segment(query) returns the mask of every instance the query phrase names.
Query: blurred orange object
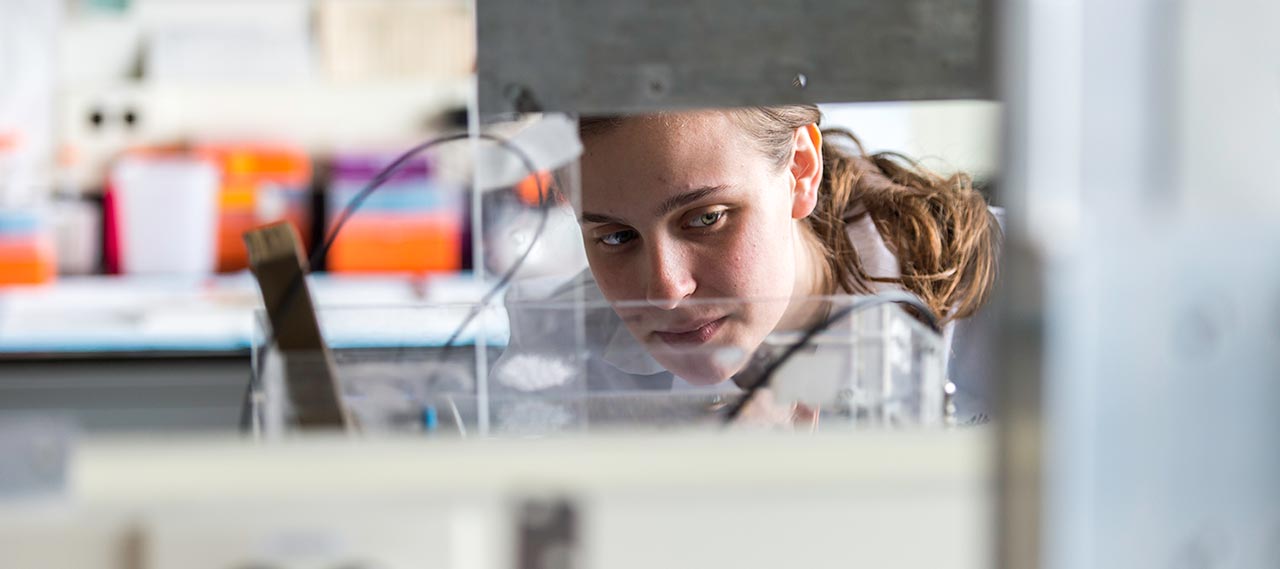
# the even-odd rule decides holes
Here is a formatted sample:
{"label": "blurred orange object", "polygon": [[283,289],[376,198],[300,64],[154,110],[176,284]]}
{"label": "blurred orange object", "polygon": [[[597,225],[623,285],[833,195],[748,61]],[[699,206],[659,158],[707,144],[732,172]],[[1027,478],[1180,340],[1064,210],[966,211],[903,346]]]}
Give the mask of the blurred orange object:
{"label": "blurred orange object", "polygon": [[41,224],[40,218],[34,214],[20,211],[0,212],[0,285],[20,285],[39,284],[51,282],[56,278],[57,268],[55,248],[51,234]]}
{"label": "blurred orange object", "polygon": [[21,142],[23,139],[21,131],[0,131],[0,151],[6,151],[4,152],[15,150],[21,146]]}
{"label": "blurred orange object", "polygon": [[241,270],[248,266],[247,252],[241,236],[247,231],[266,224],[284,220],[292,221],[308,247],[311,223],[310,206],[311,159],[300,149],[283,145],[253,144],[213,144],[198,146],[194,152],[217,163],[222,173],[222,184],[218,233],[218,270],[223,272]]}
{"label": "blurred orange object", "polygon": [[51,282],[56,278],[56,264],[52,243],[42,240],[35,240],[11,242],[7,239],[0,239],[0,285],[40,284]]}
{"label": "blurred orange object", "polygon": [[[553,178],[549,171],[540,171],[519,181],[515,188],[517,196],[526,204],[532,206],[537,206],[544,202],[548,202],[555,198],[552,194],[552,188]],[[542,201],[539,200],[541,194]]]}
{"label": "blurred orange object", "polygon": [[431,218],[389,215],[373,215],[362,219],[353,218],[344,226],[340,239],[335,242],[327,257],[329,270],[339,272],[425,272],[458,271],[462,263],[462,223],[457,217],[435,216]]}

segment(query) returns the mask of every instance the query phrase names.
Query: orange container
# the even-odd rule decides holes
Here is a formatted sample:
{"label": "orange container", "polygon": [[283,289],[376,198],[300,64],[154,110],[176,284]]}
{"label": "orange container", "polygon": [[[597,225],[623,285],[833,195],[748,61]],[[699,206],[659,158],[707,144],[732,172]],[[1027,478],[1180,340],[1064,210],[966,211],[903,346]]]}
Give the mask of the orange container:
{"label": "orange container", "polygon": [[452,271],[458,271],[462,265],[461,221],[455,217],[437,216],[430,218],[381,214],[362,219],[353,218],[344,226],[342,233],[329,252],[327,259],[329,270],[339,272],[409,272],[414,273]]}
{"label": "orange container", "polygon": [[308,247],[311,223],[310,207],[311,159],[300,149],[283,145],[256,144],[199,145],[194,152],[217,163],[222,174],[222,184],[218,230],[218,270],[224,272],[240,270],[248,267],[248,259],[242,236],[247,231],[269,223],[286,220],[295,225]]}
{"label": "orange container", "polygon": [[55,280],[57,271],[55,249],[51,237],[43,234],[19,237],[0,237],[0,286],[9,285],[25,285],[49,283]]}

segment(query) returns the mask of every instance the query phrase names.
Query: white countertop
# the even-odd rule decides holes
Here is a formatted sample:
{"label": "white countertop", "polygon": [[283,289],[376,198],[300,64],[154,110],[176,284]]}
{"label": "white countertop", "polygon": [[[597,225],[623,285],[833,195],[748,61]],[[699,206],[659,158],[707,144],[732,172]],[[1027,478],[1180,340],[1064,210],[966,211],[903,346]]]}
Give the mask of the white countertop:
{"label": "white countertop", "polygon": [[[181,352],[228,352],[249,350],[255,339],[255,312],[262,304],[255,282],[247,272],[232,275],[201,277],[64,277],[52,285],[0,288],[0,354],[40,353]],[[476,302],[490,285],[476,282],[469,274],[434,277],[321,275],[310,278],[311,290],[319,308],[326,338],[335,348],[383,345],[441,345],[467,314],[465,309],[435,310],[432,305]],[[486,318],[486,342],[506,342],[506,318]],[[472,343],[476,338],[471,330],[460,337],[458,343]],[[326,314],[342,314],[337,318],[326,318]]]}

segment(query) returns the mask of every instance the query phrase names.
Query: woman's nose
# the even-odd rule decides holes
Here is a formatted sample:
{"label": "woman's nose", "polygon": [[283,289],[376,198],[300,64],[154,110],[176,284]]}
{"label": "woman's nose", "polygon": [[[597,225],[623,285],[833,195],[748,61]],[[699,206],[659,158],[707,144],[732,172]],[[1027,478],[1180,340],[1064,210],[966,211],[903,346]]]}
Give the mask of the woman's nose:
{"label": "woman's nose", "polygon": [[650,248],[650,270],[646,290],[646,299],[653,306],[667,310],[676,308],[682,300],[691,296],[697,287],[688,261],[678,248],[671,245],[658,243]]}

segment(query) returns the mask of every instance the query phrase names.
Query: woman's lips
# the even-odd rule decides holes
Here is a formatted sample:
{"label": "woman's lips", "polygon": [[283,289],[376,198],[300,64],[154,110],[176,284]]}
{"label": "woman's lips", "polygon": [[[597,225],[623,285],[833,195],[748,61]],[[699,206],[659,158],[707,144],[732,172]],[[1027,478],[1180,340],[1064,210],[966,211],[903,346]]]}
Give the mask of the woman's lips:
{"label": "woman's lips", "polygon": [[686,327],[677,328],[677,331],[653,331],[654,335],[663,342],[670,345],[699,345],[710,341],[723,326],[728,317],[726,316],[703,324],[696,324]]}

